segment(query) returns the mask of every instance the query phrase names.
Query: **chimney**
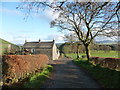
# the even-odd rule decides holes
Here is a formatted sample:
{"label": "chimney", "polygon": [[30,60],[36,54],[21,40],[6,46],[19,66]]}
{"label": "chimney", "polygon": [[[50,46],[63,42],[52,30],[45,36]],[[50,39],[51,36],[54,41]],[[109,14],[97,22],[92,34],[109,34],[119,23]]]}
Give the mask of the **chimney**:
{"label": "chimney", "polygon": [[55,43],[55,40],[53,38],[53,43]]}
{"label": "chimney", "polygon": [[39,44],[41,40],[39,38]]}
{"label": "chimney", "polygon": [[28,40],[25,40],[25,44],[27,41]]}

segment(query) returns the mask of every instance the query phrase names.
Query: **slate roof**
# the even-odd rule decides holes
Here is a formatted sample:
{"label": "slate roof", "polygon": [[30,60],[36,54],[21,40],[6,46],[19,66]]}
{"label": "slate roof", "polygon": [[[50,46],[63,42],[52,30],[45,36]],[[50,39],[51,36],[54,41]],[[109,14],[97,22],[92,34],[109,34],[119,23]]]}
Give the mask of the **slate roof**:
{"label": "slate roof", "polygon": [[43,49],[48,48],[52,48],[54,43],[54,41],[50,41],[52,42],[27,42],[22,46],[25,48],[40,48],[42,49],[45,48]]}

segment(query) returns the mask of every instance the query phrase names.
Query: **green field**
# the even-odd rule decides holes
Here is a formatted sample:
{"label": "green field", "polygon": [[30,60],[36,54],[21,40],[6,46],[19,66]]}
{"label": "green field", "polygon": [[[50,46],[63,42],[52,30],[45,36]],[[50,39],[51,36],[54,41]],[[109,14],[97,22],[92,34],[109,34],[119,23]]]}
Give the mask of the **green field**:
{"label": "green field", "polygon": [[10,46],[15,49],[19,49],[19,46],[16,45],[5,40],[0,38],[0,55],[4,53],[6,51],[4,50],[8,48],[8,45],[12,45]]}
{"label": "green field", "polygon": [[[111,52],[98,51],[92,50],[91,52],[91,56],[102,57],[109,57],[116,58],[120,58],[120,51],[109,51]],[[77,56],[77,54],[71,53],[72,54],[67,54],[67,56],[69,56],[73,58],[76,58]],[[79,54],[80,56],[85,55],[85,53],[81,53]]]}

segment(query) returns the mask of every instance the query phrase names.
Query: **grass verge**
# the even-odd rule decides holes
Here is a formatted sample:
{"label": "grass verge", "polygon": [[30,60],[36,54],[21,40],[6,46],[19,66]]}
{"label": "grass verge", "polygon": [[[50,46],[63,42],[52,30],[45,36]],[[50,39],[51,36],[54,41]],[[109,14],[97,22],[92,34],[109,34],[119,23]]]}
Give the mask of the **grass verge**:
{"label": "grass verge", "polygon": [[120,88],[120,84],[119,86],[120,80],[120,72],[119,71],[111,70],[107,68],[103,68],[98,65],[94,66],[90,63],[85,60],[82,60],[74,59],[74,63],[86,70],[90,73],[93,78],[94,76],[94,80],[95,79],[103,86],[101,87],[108,88]]}
{"label": "grass verge", "polygon": [[29,81],[24,84],[24,88],[40,88],[41,86],[49,76],[49,74],[52,70],[54,68],[50,65],[48,65],[46,69],[45,67],[42,71],[42,72],[36,74],[30,77],[30,79],[28,80]]}

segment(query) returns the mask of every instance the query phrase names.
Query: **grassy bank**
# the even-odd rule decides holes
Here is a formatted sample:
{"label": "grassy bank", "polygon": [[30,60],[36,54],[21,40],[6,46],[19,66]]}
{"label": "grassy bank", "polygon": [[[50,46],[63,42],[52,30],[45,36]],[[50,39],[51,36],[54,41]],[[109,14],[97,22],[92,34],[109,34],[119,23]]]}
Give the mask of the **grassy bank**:
{"label": "grassy bank", "polygon": [[41,86],[49,76],[49,74],[52,70],[54,68],[50,65],[48,65],[48,67],[43,69],[42,72],[36,74],[30,77],[30,79],[28,80],[29,81],[24,84],[24,88],[40,88]]}
{"label": "grassy bank", "polygon": [[30,88],[34,90],[39,89],[40,89],[42,84],[46,81],[47,78],[49,78],[50,73],[53,69],[53,66],[49,65],[47,65],[45,69],[44,67],[42,71],[37,70],[39,71],[34,74],[31,74],[27,76],[25,77],[27,78],[23,78],[21,79],[16,83],[12,84],[8,86],[2,86],[2,88],[3,90],[6,89],[4,90],[9,89],[17,89],[15,90],[23,89],[27,88],[25,89],[29,88],[28,89]]}
{"label": "grassy bank", "polygon": [[14,50],[19,50],[20,46],[14,44],[5,40],[0,38],[0,55],[4,54],[8,48],[9,47],[13,48],[11,49]]}
{"label": "grassy bank", "polygon": [[95,79],[100,83],[102,87],[109,88],[120,88],[120,84],[119,86],[120,80],[120,72],[113,70],[112,70],[105,68],[100,67],[99,65],[95,66],[94,66],[90,63],[86,62],[86,60],[80,60],[74,59],[74,63],[86,70],[88,72],[89,72],[92,77],[94,77],[94,79]]}
{"label": "grassy bank", "polygon": [[[101,50],[102,51],[91,50],[91,56],[104,57],[109,57],[116,58],[120,58],[120,51],[115,51],[105,52]],[[66,55],[69,56],[70,56],[75,59],[77,56],[77,54],[71,53]],[[87,55],[85,53],[81,53],[78,55],[82,56],[83,55]]]}

